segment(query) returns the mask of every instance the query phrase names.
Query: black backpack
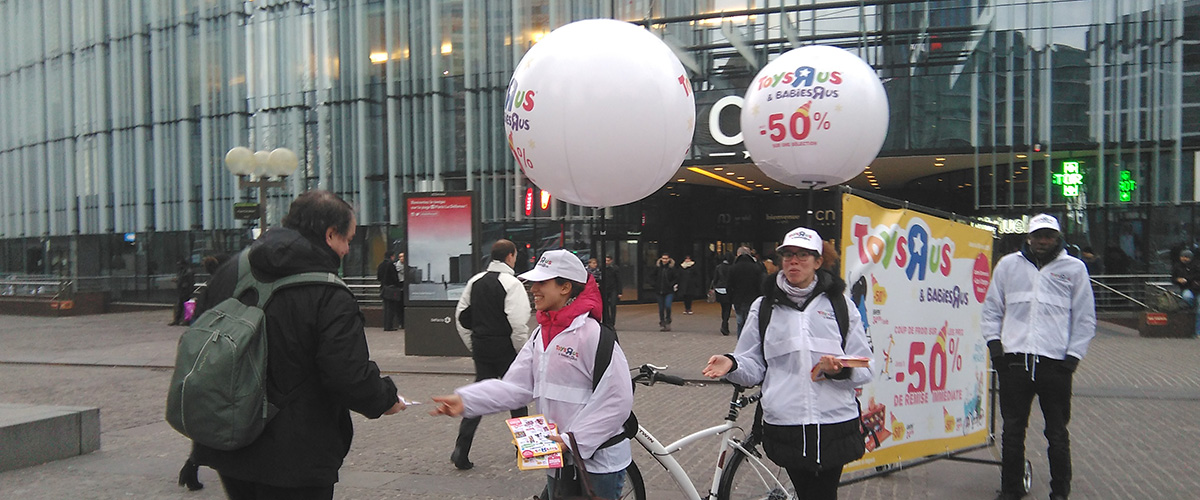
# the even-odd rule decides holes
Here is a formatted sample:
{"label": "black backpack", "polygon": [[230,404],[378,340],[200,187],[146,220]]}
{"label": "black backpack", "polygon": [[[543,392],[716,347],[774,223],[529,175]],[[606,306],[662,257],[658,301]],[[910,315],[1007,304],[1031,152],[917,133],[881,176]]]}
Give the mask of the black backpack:
{"label": "black backpack", "polygon": [[[595,390],[610,364],[614,347],[619,341],[616,331],[609,326],[601,324],[600,337],[597,348],[593,373],[592,389]],[[623,425],[623,429],[621,433],[610,438],[600,445],[598,449],[606,448],[617,444],[627,439],[633,439],[637,435],[639,424],[636,415],[631,411]]]}

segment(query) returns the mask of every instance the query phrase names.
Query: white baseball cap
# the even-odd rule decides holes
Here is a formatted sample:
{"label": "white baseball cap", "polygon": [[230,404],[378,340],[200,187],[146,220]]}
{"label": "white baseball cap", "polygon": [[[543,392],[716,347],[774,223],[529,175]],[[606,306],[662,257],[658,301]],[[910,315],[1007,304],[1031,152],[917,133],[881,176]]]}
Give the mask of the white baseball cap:
{"label": "white baseball cap", "polygon": [[817,255],[821,255],[822,251],[823,243],[818,233],[814,230],[803,227],[799,227],[790,231],[786,234],[782,243],[775,249],[780,252],[784,247],[793,246],[814,251]]}
{"label": "white baseball cap", "polygon": [[1037,214],[1029,220],[1028,233],[1032,233],[1041,229],[1051,229],[1057,232],[1061,232],[1060,226],[1058,220],[1053,216],[1046,214]]}
{"label": "white baseball cap", "polygon": [[544,252],[533,269],[518,276],[521,280],[536,282],[544,281],[555,278],[563,278],[580,283],[587,283],[588,275],[580,259],[569,251],[560,249]]}

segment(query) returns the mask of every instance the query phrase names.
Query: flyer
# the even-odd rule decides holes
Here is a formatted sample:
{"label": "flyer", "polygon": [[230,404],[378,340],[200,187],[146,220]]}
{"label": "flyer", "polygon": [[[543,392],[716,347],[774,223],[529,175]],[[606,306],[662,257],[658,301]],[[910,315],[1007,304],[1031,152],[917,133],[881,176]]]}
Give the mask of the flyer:
{"label": "flyer", "polygon": [[562,446],[548,437],[557,434],[556,428],[545,419],[544,415],[539,414],[516,418],[511,418],[506,421],[518,450],[519,457],[525,459],[562,452]]}

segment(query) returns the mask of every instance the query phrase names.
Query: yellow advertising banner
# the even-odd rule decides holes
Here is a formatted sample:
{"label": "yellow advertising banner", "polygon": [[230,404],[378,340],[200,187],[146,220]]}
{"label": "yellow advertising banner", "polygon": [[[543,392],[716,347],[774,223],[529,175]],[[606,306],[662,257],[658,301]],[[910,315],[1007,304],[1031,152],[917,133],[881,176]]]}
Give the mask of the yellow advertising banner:
{"label": "yellow advertising banner", "polygon": [[851,194],[842,194],[842,270],[874,350],[875,381],[864,386],[860,397],[864,420],[879,439],[878,445],[868,436],[866,456],[846,467],[846,472],[962,450],[988,442],[987,349],[979,328],[982,305],[989,284],[993,238],[991,232],[909,209],[887,209]]}

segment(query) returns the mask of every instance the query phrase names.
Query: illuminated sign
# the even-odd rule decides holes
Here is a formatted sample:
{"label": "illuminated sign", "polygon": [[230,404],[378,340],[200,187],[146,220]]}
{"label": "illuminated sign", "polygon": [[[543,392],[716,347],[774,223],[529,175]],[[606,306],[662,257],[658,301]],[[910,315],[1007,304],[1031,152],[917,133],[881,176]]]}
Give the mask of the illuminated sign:
{"label": "illuminated sign", "polygon": [[540,192],[540,208],[545,211],[549,207],[549,203],[551,198],[551,194],[548,191],[542,190]]}
{"label": "illuminated sign", "polygon": [[524,213],[527,217],[532,214],[533,200],[533,188],[527,188],[525,199]]}
{"label": "illuminated sign", "polygon": [[1056,185],[1061,185],[1063,189],[1063,197],[1077,197],[1080,193],[1080,188],[1083,184],[1083,174],[1080,170],[1080,162],[1072,160],[1067,160],[1062,163],[1062,173],[1057,173],[1053,174],[1052,183]]}
{"label": "illuminated sign", "polygon": [[1133,194],[1137,187],[1137,181],[1132,179],[1132,172],[1128,170],[1121,170],[1119,174],[1118,189],[1118,199],[1122,202],[1130,202]]}

